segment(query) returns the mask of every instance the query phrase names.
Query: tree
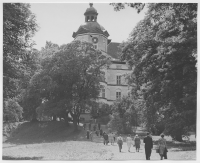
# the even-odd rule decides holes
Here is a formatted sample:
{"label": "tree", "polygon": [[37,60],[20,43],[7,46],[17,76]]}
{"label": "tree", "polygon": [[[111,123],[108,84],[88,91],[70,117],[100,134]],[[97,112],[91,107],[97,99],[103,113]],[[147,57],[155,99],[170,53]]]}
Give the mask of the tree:
{"label": "tree", "polygon": [[31,41],[31,37],[33,36],[37,29],[37,25],[36,23],[35,16],[30,10],[30,5],[28,4],[16,3],[4,3],[3,6],[3,96],[4,100],[15,97],[18,93],[17,90],[21,74],[23,74],[24,70],[26,69],[22,63],[24,55],[26,55],[26,50],[32,46],[33,42]]}
{"label": "tree", "polygon": [[50,41],[46,41],[46,44],[44,48],[43,46],[40,52],[40,56],[41,60],[47,57],[52,57],[57,51],[58,53],[59,48],[60,48],[57,44],[53,43]]}
{"label": "tree", "polygon": [[8,100],[4,102],[4,106],[3,113],[4,111],[3,117],[4,121],[9,122],[17,122],[21,120],[22,118],[23,108],[13,99],[8,99]]}
{"label": "tree", "polygon": [[133,128],[134,126],[138,126],[138,119],[140,119],[140,110],[137,110],[141,108],[138,107],[138,108],[135,107],[138,106],[135,102],[132,97],[123,97],[122,99],[118,100],[113,104],[112,109],[112,117],[110,123],[109,121],[109,125],[113,130],[117,130],[119,134],[120,133],[131,133],[133,132]]}
{"label": "tree", "polygon": [[41,68],[40,63],[40,57],[39,59],[40,54],[38,50],[34,49],[30,49],[32,50],[27,51],[23,58],[22,63],[25,69],[21,75],[18,86],[18,92],[16,98],[18,102],[23,108],[23,118],[26,120],[31,120],[35,121],[36,119],[36,115],[33,116],[34,110],[31,110],[34,108],[35,104],[34,99],[32,98],[35,94],[34,92],[36,91],[34,87],[31,91],[30,84],[31,86],[32,82],[31,79],[34,78],[34,74],[38,72]]}
{"label": "tree", "polygon": [[196,100],[197,78],[196,60],[197,52],[197,4],[174,4],[170,3],[166,4],[158,3],[160,4],[148,4],[148,11],[144,19],[139,22],[132,32],[127,43],[123,48],[123,52],[122,59],[126,59],[130,65],[134,65],[134,69],[131,78],[131,82],[135,83],[136,87],[133,89],[133,93],[137,95],[139,89],[142,93],[146,104],[147,120],[150,125],[154,125],[161,120],[165,122],[165,133],[170,135],[180,141],[182,141],[182,136],[186,130],[193,128],[196,124]]}
{"label": "tree", "polygon": [[92,107],[90,112],[90,116],[91,114],[92,118],[96,118],[94,119],[100,118],[104,116],[107,116],[112,113],[111,108],[111,106],[105,103],[99,103],[95,102],[95,103]]}
{"label": "tree", "polygon": [[24,119],[34,121],[38,121],[37,119],[37,115],[36,108],[40,106],[42,102],[42,95],[41,97],[42,87],[43,86],[40,81],[40,79],[43,77],[39,75],[40,71],[38,72],[36,72],[32,77],[27,88],[24,90],[23,91],[21,97],[21,105],[22,105],[24,109],[24,113],[23,115]]}
{"label": "tree", "polygon": [[72,43],[62,46],[59,51],[55,53],[52,57],[48,57],[42,60],[42,71],[36,74],[36,83],[40,83],[39,88],[40,95],[43,100],[43,105],[38,109],[41,110],[44,115],[52,115],[52,113],[59,113],[63,111],[70,114],[72,116],[75,130],[77,129],[77,125],[81,112],[90,108],[94,101],[98,98],[100,87],[100,83],[99,83],[102,70],[108,62],[108,58],[99,51],[93,50],[93,45],[87,42],[73,41]]}
{"label": "tree", "polygon": [[116,11],[120,11],[121,9],[125,9],[126,4],[128,6],[136,9],[139,14],[142,9],[143,11],[143,9],[145,5],[144,3],[110,3],[110,5],[114,6],[114,10]]}

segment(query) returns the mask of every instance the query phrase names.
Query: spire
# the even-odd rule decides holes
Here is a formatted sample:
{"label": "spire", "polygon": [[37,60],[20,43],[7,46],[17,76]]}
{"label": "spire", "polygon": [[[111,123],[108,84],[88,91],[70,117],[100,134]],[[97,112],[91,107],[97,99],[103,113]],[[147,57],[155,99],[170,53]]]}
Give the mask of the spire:
{"label": "spire", "polygon": [[89,3],[90,7],[93,7],[93,3]]}

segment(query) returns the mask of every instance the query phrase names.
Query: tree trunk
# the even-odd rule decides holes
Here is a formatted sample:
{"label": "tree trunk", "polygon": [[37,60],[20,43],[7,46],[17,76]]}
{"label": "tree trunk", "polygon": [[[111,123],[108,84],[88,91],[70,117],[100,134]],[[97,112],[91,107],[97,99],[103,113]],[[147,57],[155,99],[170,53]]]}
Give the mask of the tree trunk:
{"label": "tree trunk", "polygon": [[77,117],[77,125],[79,125],[80,119],[80,117]]}
{"label": "tree trunk", "polygon": [[74,127],[74,131],[77,131],[78,129],[78,125],[77,124],[78,120],[77,122],[78,118],[78,114],[74,113],[73,114],[70,110],[70,115],[72,116],[73,120]]}
{"label": "tree trunk", "polygon": [[36,110],[35,110],[32,115],[32,119],[31,122],[38,122],[37,117],[37,115]]}
{"label": "tree trunk", "polygon": [[76,115],[74,115],[73,118],[74,130],[75,131],[77,131],[78,130],[77,119]]}
{"label": "tree trunk", "polygon": [[65,114],[64,115],[64,119],[67,126],[69,126],[69,122],[68,113],[67,113]]}

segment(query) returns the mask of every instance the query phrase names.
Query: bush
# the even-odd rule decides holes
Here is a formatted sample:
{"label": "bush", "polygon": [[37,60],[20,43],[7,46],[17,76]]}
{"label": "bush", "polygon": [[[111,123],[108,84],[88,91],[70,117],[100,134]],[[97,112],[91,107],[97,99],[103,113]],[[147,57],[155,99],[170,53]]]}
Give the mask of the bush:
{"label": "bush", "polygon": [[98,118],[98,123],[102,124],[107,125],[110,120],[111,120],[109,115],[108,115],[106,116],[105,116]]}
{"label": "bush", "polygon": [[4,102],[3,115],[3,120],[7,122],[19,122],[22,118],[23,108],[13,99],[8,99],[8,100]]}
{"label": "bush", "polygon": [[125,118],[120,118],[119,114],[118,113],[114,113],[111,118],[110,123],[109,121],[108,126],[113,130],[118,132],[116,133],[125,134],[131,134],[132,132],[132,125],[131,127],[130,123],[127,122]]}
{"label": "bush", "polygon": [[121,119],[117,113],[114,113],[111,118],[110,122],[108,124],[109,128],[111,128],[113,130],[117,131],[119,133],[123,133],[124,131],[123,127],[124,129],[123,124],[123,119]]}

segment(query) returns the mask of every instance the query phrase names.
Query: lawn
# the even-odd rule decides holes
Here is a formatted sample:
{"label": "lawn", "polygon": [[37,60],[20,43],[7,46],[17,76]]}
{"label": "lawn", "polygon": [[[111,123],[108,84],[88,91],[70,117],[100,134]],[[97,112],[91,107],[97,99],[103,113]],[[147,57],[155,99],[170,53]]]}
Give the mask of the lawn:
{"label": "lawn", "polygon": [[[50,121],[52,122],[37,122],[33,123],[29,122],[22,123],[11,133],[11,137],[6,140],[3,144],[3,160],[145,160],[144,144],[142,142],[140,153],[135,154],[135,148],[131,148],[131,153],[127,152],[127,146],[125,141],[123,147],[123,151],[120,155],[116,144],[113,146],[104,146],[102,142],[98,143],[99,141],[90,142],[90,141],[86,139],[86,131],[82,130],[82,126],[79,126],[79,130],[76,132],[74,132],[72,123],[68,126],[63,122],[56,121],[56,122]],[[193,140],[189,142],[178,142],[172,141],[171,137],[166,136],[168,149],[169,150],[168,155],[169,160],[192,160],[196,159],[196,141]],[[154,144],[154,148],[152,152],[152,160],[159,160],[159,155],[155,151],[157,141],[161,136],[153,136]]]}

